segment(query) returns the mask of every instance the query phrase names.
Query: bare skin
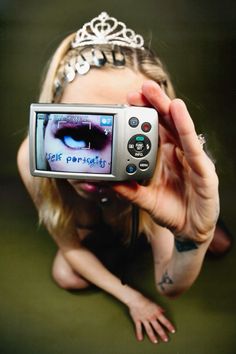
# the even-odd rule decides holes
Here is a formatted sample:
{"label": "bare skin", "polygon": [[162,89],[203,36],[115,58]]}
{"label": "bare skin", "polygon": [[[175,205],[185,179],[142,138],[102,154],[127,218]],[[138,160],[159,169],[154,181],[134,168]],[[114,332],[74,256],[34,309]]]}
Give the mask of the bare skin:
{"label": "bare skin", "polygon": [[[213,238],[215,226],[219,211],[218,188],[218,181],[213,164],[203,151],[197,138],[193,123],[185,105],[181,100],[170,100],[156,83],[148,80],[142,75],[126,68],[121,70],[114,69],[98,70],[92,70],[86,75],[77,78],[66,87],[61,102],[66,103],[126,103],[134,105],[149,105],[155,108],[161,115],[160,124],[160,138],[161,144],[159,158],[154,178],[148,186],[141,186],[136,183],[126,183],[118,184],[109,192],[114,198],[117,192],[126,200],[135,203],[151,215],[153,222],[153,226],[150,241],[153,253],[155,270],[155,280],[158,292],[169,297],[178,295],[190,287],[199,273],[206,252]],[[135,327],[137,340],[143,340],[144,331],[154,344],[159,340],[168,341],[168,332],[174,333],[175,329],[173,325],[164,314],[164,310],[157,304],[147,298],[137,290],[127,285],[122,285],[119,279],[107,269],[93,253],[79,242],[79,238],[70,243],[63,243],[61,235],[52,235],[59,248],[53,267],[53,276],[58,285],[66,289],[83,289],[92,283],[114,296],[127,306]],[[28,150],[28,139],[23,142],[18,154],[18,165],[23,180],[37,207],[39,207],[35,198],[34,179],[29,173]],[[77,183],[69,181],[77,193],[85,198],[86,202],[96,200],[96,188],[86,183]],[[109,211],[104,211],[103,216],[105,220]],[[178,248],[174,247],[176,239]]]}

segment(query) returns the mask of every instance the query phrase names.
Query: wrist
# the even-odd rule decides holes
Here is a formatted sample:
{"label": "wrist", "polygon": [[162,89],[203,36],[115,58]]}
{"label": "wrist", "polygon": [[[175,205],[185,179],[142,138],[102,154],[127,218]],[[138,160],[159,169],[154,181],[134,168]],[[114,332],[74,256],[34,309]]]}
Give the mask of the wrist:
{"label": "wrist", "polygon": [[140,300],[140,299],[143,295],[141,293],[127,285],[125,285],[124,288],[123,299],[123,303],[128,307],[129,307],[135,303]]}
{"label": "wrist", "polygon": [[198,248],[208,247],[212,240],[214,236],[214,231],[213,231],[206,234],[198,236],[193,237],[189,237],[180,235],[176,235],[173,237],[175,237],[174,241],[175,247],[178,252],[185,252],[200,249]]}

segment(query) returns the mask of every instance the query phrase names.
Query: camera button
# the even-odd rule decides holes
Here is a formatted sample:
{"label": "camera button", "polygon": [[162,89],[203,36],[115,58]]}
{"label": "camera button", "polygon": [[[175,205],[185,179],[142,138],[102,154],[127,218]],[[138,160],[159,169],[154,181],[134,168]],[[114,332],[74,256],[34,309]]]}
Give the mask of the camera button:
{"label": "camera button", "polygon": [[138,118],[134,117],[131,117],[129,120],[129,125],[133,128],[137,127],[139,125],[139,121]]}
{"label": "camera button", "polygon": [[138,158],[143,158],[150,152],[151,148],[151,142],[147,136],[140,134],[139,134],[132,136],[129,140],[127,146],[129,152],[133,157]]}
{"label": "camera button", "polygon": [[145,170],[148,169],[149,165],[149,161],[147,160],[142,160],[141,162],[140,160],[139,167],[141,170]]}
{"label": "camera button", "polygon": [[137,168],[134,164],[129,164],[128,166],[127,164],[126,171],[128,174],[134,174],[136,172]]}
{"label": "camera button", "polygon": [[150,131],[152,126],[151,125],[149,122],[144,122],[141,126],[142,131],[146,132],[146,133]]}
{"label": "camera button", "polygon": [[137,135],[136,137],[135,135],[135,140],[141,142],[139,141],[144,141],[145,140],[145,136],[143,135]]}
{"label": "camera button", "polygon": [[144,142],[140,141],[141,142],[136,142],[134,148],[135,146],[135,150],[137,151],[141,151],[144,150],[145,146]]}
{"label": "camera button", "polygon": [[128,145],[128,149],[131,150],[135,149],[134,148],[134,144],[133,143],[129,143]]}

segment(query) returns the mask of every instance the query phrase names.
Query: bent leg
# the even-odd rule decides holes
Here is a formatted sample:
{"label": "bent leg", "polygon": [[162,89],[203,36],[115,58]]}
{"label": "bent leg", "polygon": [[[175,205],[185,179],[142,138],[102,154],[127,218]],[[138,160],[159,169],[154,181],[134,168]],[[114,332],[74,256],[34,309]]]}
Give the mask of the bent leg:
{"label": "bent leg", "polygon": [[84,289],[90,286],[91,284],[74,271],[70,265],[64,257],[61,251],[59,250],[54,260],[52,270],[52,276],[56,283],[62,288],[67,290],[74,289]]}

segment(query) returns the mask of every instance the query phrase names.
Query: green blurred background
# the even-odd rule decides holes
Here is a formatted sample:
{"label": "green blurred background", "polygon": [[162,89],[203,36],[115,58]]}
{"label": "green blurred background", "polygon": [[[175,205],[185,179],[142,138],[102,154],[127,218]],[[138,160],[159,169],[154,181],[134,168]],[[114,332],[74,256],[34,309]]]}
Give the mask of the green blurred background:
{"label": "green blurred background", "polygon": [[206,259],[201,276],[190,290],[178,300],[172,301],[164,299],[159,300],[154,288],[150,252],[146,252],[130,266],[131,281],[142,291],[163,305],[167,310],[168,315],[176,324],[178,331],[169,344],[157,347],[149,343],[147,339],[142,343],[137,343],[134,337],[133,329],[125,308],[109,296],[97,290],[75,293],[66,292],[57,288],[50,278],[50,268],[56,249],[45,230],[37,228],[37,217],[33,206],[19,178],[15,163],[17,149],[27,131],[29,104],[37,101],[42,74],[46,63],[63,37],[104,10],[144,35],[146,43],[150,42],[167,66],[175,86],[177,95],[186,101],[198,131],[206,134],[209,148],[216,161],[217,170],[220,178],[221,213],[232,233],[236,230],[234,200],[236,196],[235,179],[235,156],[236,150],[235,115],[236,1],[153,0],[141,1],[133,0],[101,1],[0,0],[0,106],[1,118],[0,141],[1,157],[0,194],[1,198],[0,277],[0,353],[46,354],[63,353],[106,353],[171,353],[192,354],[217,353],[232,354],[236,352],[235,303],[236,290],[234,269],[236,265],[234,248],[223,260]]}

